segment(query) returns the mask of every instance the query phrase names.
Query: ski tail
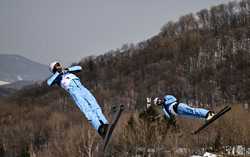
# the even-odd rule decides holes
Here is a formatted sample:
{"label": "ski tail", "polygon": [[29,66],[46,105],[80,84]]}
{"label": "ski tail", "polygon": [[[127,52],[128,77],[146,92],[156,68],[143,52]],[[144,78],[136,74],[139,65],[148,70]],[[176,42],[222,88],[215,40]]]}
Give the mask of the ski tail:
{"label": "ski tail", "polygon": [[108,144],[108,142],[109,142],[112,135],[112,133],[120,117],[122,112],[124,109],[124,105],[120,105],[118,110],[114,117],[114,118],[108,129],[107,133],[104,139],[103,146],[103,150],[104,152],[106,148]]}

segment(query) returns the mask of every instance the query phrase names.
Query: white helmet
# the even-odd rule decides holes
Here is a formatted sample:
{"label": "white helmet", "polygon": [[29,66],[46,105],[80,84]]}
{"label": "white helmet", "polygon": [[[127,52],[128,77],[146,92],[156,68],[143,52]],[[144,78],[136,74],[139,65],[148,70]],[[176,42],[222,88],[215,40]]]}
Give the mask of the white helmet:
{"label": "white helmet", "polygon": [[52,73],[54,73],[53,70],[55,65],[58,63],[61,64],[57,61],[53,61],[51,64],[50,62],[49,69]]}

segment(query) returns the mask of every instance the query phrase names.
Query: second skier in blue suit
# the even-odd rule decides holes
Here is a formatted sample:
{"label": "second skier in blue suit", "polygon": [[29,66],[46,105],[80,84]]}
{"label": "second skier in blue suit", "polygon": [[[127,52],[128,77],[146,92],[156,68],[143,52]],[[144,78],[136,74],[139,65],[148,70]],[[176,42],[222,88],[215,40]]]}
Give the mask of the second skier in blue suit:
{"label": "second skier in blue suit", "polygon": [[175,118],[175,116],[179,116],[193,118],[197,118],[202,119],[209,120],[214,116],[214,112],[203,108],[194,108],[184,103],[180,103],[173,95],[166,95],[162,98],[156,97],[154,100],[154,104],[162,106],[163,111],[165,114],[167,118],[171,120]]}

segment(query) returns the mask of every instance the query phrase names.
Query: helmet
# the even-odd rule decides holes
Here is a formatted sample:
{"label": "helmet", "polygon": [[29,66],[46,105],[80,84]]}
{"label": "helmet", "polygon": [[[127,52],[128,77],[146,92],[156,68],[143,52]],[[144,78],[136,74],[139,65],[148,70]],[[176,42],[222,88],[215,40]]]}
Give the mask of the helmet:
{"label": "helmet", "polygon": [[176,97],[175,97],[172,95],[167,95],[163,97],[165,98],[164,99],[166,103],[167,104],[171,104],[177,101]]}
{"label": "helmet", "polygon": [[60,64],[58,61],[53,61],[51,64],[50,62],[49,69],[53,74],[55,72],[53,71],[55,66],[55,65],[59,63]]}
{"label": "helmet", "polygon": [[159,105],[163,103],[161,102],[163,102],[161,98],[157,97],[153,100],[154,105]]}

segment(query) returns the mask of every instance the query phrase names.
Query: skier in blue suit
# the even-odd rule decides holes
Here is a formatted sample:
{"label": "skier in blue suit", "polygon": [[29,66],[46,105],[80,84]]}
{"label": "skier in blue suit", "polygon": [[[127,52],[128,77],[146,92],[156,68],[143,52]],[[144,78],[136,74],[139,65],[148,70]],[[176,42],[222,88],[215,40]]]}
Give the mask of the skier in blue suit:
{"label": "skier in blue suit", "polygon": [[61,64],[57,61],[50,63],[50,71],[54,74],[47,80],[47,84],[50,86],[56,84],[61,87],[65,89],[70,95],[73,99],[75,103],[84,114],[87,119],[91,124],[98,132],[101,137],[104,138],[106,134],[108,127],[109,123],[108,121],[103,114],[101,109],[95,98],[86,87],[85,87],[81,84],[80,80],[74,73],[78,72],[82,70],[81,66],[75,66],[64,69],[62,68]]}
{"label": "skier in blue suit", "polygon": [[180,116],[192,118],[197,118],[202,119],[209,120],[214,116],[214,112],[203,108],[193,108],[188,105],[184,103],[179,103],[177,99],[172,95],[166,95],[162,98],[156,97],[154,100],[154,104],[157,105],[161,105],[163,109],[163,111],[167,118],[171,120],[174,120],[176,115]]}

